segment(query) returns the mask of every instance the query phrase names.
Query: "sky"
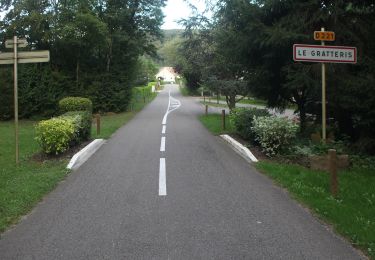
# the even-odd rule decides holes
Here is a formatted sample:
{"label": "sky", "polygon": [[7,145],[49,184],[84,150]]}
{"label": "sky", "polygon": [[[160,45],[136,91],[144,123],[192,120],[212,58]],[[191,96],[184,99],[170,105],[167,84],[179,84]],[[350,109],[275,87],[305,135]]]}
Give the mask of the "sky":
{"label": "sky", "polygon": [[[177,21],[182,18],[186,18],[190,16],[191,12],[191,11],[187,4],[182,0],[168,0],[167,3],[166,7],[163,8],[163,12],[165,16],[164,20],[164,24],[162,25],[162,29],[182,29],[183,27],[179,25],[178,25]],[[205,5],[204,0],[190,0],[191,3],[195,5],[198,9],[199,11],[203,11],[205,9]]]}

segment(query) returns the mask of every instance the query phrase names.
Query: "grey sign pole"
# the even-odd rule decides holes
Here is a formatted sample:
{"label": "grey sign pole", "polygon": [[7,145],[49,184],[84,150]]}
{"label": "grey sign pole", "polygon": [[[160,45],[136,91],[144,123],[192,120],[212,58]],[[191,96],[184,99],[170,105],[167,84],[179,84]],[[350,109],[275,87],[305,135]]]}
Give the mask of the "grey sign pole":
{"label": "grey sign pole", "polygon": [[14,111],[15,131],[15,143],[16,163],[18,166],[19,162],[19,131],[18,112],[18,63],[17,58],[18,60],[18,53],[17,55],[18,49],[18,40],[17,36],[13,36],[14,60]]}

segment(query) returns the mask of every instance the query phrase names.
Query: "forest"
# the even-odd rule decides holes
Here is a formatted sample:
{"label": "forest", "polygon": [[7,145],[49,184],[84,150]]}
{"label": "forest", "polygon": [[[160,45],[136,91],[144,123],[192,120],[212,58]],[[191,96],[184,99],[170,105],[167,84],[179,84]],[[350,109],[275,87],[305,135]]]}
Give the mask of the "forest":
{"label": "forest", "polygon": [[[108,111],[115,112],[124,111],[129,105],[132,87],[145,84],[154,77],[157,67],[150,57],[156,57],[156,48],[155,43],[161,39],[163,35],[160,28],[163,22],[162,8],[165,4],[166,0],[66,0],[62,1],[54,0],[0,0],[0,13],[4,15],[0,21],[0,52],[7,52],[12,51],[5,48],[5,40],[15,37],[26,38],[28,46],[20,51],[41,50],[49,50],[51,55],[50,63],[28,64],[19,64],[19,102],[21,118],[40,117],[49,117],[56,114],[58,101],[62,98],[68,96],[78,96],[90,98],[94,105],[94,111],[104,112]],[[2,65],[0,72],[0,120],[12,119],[13,109],[13,69],[11,65]]]}
{"label": "forest", "polygon": [[314,31],[320,31],[322,27],[329,31],[335,32],[336,40],[325,44],[329,45],[357,47],[358,52],[358,64],[342,64],[328,63],[326,67],[327,83],[327,122],[329,130],[338,139],[349,141],[354,144],[354,148],[367,153],[375,153],[375,70],[375,1],[311,0],[302,1],[282,0],[261,0],[257,1],[239,0],[224,0],[222,1],[207,1],[207,13],[197,13],[181,22],[186,28],[180,37],[176,37],[170,45],[175,46],[178,50],[173,53],[173,48],[167,49],[168,55],[175,55],[173,66],[186,78],[188,87],[193,92],[199,88],[206,88],[226,96],[229,107],[235,107],[236,97],[248,95],[266,100],[269,107],[283,109],[289,106],[295,107],[300,120],[301,132],[310,133],[319,129],[322,115],[321,63],[293,62],[293,44],[304,44],[321,45],[321,41],[314,41]]}

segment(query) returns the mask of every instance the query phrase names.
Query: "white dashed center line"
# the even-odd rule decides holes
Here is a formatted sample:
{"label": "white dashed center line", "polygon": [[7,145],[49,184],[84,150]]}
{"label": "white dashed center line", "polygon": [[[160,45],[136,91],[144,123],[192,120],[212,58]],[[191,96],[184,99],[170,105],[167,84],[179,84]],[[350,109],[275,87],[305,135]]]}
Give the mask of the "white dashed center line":
{"label": "white dashed center line", "polygon": [[159,196],[165,196],[167,195],[166,184],[166,165],[165,158],[160,158],[159,176]]}
{"label": "white dashed center line", "polygon": [[165,152],[165,137],[162,137],[161,140],[160,150],[161,152]]}
{"label": "white dashed center line", "polygon": [[[161,137],[160,152],[165,152],[166,148],[166,134],[167,120],[169,113],[177,109],[181,106],[181,102],[175,98],[171,97],[170,91],[169,89],[168,107],[162,121],[162,132],[161,132],[163,136]],[[159,196],[165,196],[167,195],[166,184],[166,159],[164,158],[160,158],[159,171]]]}

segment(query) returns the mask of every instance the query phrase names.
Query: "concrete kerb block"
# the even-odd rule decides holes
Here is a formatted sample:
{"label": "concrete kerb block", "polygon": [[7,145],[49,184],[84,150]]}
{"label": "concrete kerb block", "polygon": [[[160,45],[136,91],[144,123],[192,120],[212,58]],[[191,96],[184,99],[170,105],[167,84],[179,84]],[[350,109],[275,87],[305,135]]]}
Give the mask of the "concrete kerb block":
{"label": "concrete kerb block", "polygon": [[103,139],[96,139],[86,146],[72,157],[72,158],[67,166],[67,169],[74,170],[78,169],[78,168],[92,156],[105,142],[105,140]]}
{"label": "concrete kerb block", "polygon": [[228,135],[221,135],[219,136],[225,140],[225,141],[229,143],[234,150],[235,151],[242,156],[242,157],[251,162],[258,162],[257,158],[253,155],[249,149]]}

